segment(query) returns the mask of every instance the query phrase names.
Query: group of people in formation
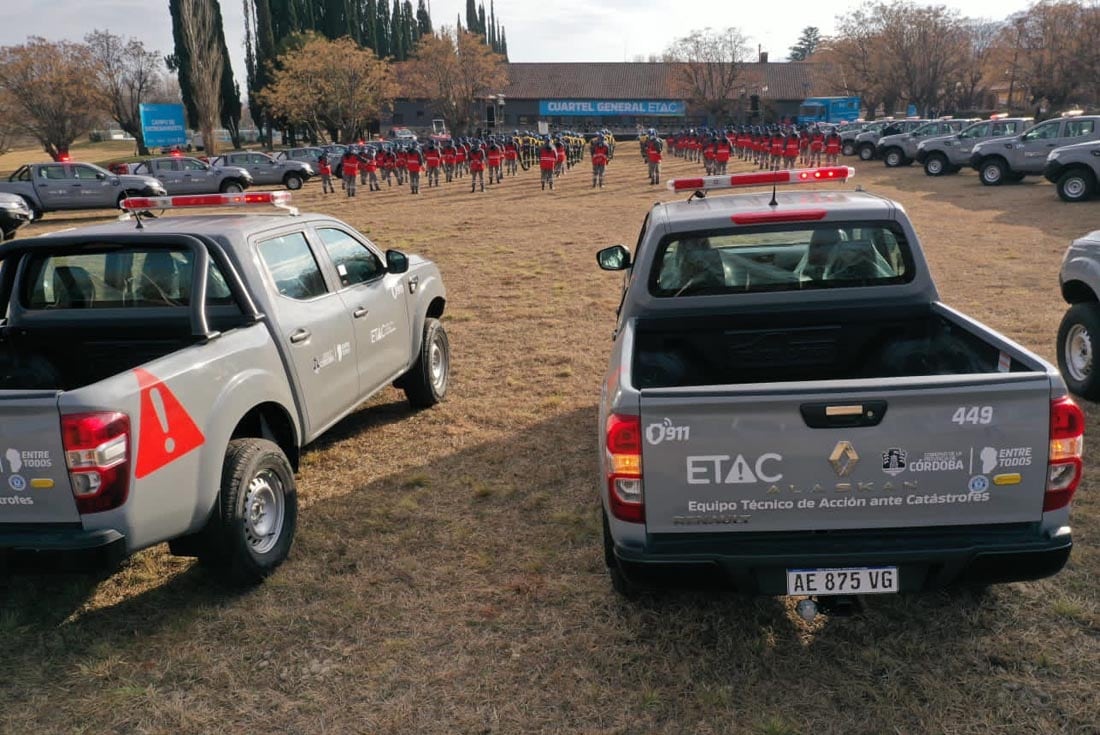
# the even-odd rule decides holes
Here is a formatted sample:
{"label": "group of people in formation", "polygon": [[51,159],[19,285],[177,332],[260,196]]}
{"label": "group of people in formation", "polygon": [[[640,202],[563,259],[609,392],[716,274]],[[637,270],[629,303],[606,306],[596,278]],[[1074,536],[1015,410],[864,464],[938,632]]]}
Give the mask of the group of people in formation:
{"label": "group of people in formation", "polygon": [[751,161],[758,169],[777,170],[805,166],[838,165],[841,151],[841,141],[838,129],[830,126],[808,125],[775,125],[771,126],[744,126],[722,130],[707,130],[703,129],[682,131],[669,137],[669,146],[674,155],[690,161],[702,161],[707,175],[726,174],[728,161],[734,156],[743,161]]}

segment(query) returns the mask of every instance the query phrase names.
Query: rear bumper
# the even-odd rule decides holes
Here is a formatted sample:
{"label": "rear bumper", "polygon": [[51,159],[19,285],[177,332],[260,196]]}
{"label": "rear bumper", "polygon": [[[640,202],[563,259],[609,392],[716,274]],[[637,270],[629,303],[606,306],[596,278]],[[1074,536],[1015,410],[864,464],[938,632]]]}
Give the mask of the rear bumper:
{"label": "rear bumper", "polygon": [[715,534],[687,539],[651,539],[648,549],[633,549],[616,545],[613,553],[623,574],[634,584],[649,587],[682,586],[728,586],[747,594],[786,595],[786,569],[898,566],[901,593],[915,593],[957,585],[980,585],[1038,579],[1056,574],[1065,565],[1073,546],[1068,528],[1054,537],[1041,537],[1030,523],[1024,527],[955,529],[949,532],[896,531],[831,534],[746,534],[741,538],[729,538],[732,534]]}
{"label": "rear bumper", "polygon": [[30,525],[7,529],[0,527],[0,562],[4,566],[17,567],[47,565],[51,567],[80,568],[114,564],[126,557],[125,537],[117,531],[108,529],[94,530],[85,530],[78,524],[35,526]]}

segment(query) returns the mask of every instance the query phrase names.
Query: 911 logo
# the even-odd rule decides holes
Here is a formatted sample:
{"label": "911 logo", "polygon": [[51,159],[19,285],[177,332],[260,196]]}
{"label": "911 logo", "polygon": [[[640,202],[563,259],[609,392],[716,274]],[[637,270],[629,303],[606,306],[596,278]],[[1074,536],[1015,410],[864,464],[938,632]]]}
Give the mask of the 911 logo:
{"label": "911 logo", "polygon": [[666,417],[662,422],[651,424],[647,427],[645,433],[647,442],[652,445],[657,445],[667,441],[688,441],[690,437],[690,426],[674,426],[672,420]]}

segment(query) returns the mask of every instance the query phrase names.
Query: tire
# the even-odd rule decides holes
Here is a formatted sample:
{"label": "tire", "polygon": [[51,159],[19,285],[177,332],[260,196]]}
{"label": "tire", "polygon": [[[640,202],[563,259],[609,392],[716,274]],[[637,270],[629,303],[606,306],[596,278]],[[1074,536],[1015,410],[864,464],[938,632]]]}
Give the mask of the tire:
{"label": "tire", "polygon": [[244,188],[240,182],[233,179],[222,181],[219,191],[223,193],[240,193],[244,191]]}
{"label": "tire", "polygon": [[116,203],[117,208],[122,209],[121,204],[124,199],[133,197],[140,196],[140,193],[131,191],[125,191],[120,193]]}
{"label": "tire", "polygon": [[1073,203],[1085,201],[1092,197],[1096,190],[1096,179],[1089,170],[1077,168],[1066,172],[1058,180],[1056,185],[1058,195],[1064,202]]}
{"label": "tire", "polygon": [[949,165],[945,155],[938,153],[934,153],[929,155],[924,164],[924,170],[926,175],[935,177],[945,175],[949,170]]}
{"label": "tire", "polygon": [[869,144],[864,144],[859,147],[858,153],[860,160],[867,161],[873,160],[875,153],[874,145]]}
{"label": "tire", "polygon": [[1069,390],[1074,394],[1093,401],[1100,399],[1100,371],[1094,363],[1097,341],[1100,337],[1100,304],[1093,302],[1073,304],[1066,313],[1060,325],[1057,337],[1057,352],[1059,368]]}
{"label": "tire", "polygon": [[628,600],[635,600],[642,594],[643,588],[629,580],[623,572],[614,553],[612,540],[606,512],[601,510],[602,522],[602,535],[605,564],[612,588],[618,595]]}
{"label": "tire", "polygon": [[907,162],[901,149],[894,147],[887,150],[884,155],[883,158],[885,166],[893,168],[902,166]]}
{"label": "tire", "polygon": [[279,446],[268,440],[256,438],[243,438],[230,441],[224,460],[220,493],[220,514],[211,519],[210,544],[198,554],[202,563],[236,586],[245,587],[255,585],[271,574],[288,556],[296,529],[297,503],[295,479],[289,462]]}
{"label": "tire", "polygon": [[442,401],[448,388],[450,359],[448,338],[443,326],[438,319],[428,317],[425,322],[422,343],[418,359],[410,369],[399,380],[398,384],[404,391],[411,406],[416,409],[428,408]]}
{"label": "tire", "polygon": [[855,155],[855,148],[854,143],[850,142],[844,142],[842,146],[842,151],[843,155],[847,156],[851,156]]}
{"label": "tire", "polygon": [[987,186],[998,186],[1004,183],[1007,177],[1007,166],[1002,160],[994,158],[981,162],[979,169],[980,181]]}
{"label": "tire", "polygon": [[289,173],[284,178],[284,185],[289,190],[296,191],[302,188],[304,182],[301,176],[295,173]]}
{"label": "tire", "polygon": [[36,204],[26,197],[22,197],[30,210],[32,215],[32,221],[39,221],[43,216],[43,212]]}

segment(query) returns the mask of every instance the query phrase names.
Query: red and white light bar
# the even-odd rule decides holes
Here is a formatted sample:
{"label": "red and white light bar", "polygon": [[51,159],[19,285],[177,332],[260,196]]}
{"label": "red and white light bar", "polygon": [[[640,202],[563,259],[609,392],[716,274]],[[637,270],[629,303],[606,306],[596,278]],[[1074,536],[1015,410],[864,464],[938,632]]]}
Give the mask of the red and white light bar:
{"label": "red and white light bar", "polygon": [[128,212],[163,209],[258,205],[271,205],[290,210],[291,193],[286,191],[275,191],[273,192],[262,192],[186,195],[159,197],[130,197],[122,200],[119,207]]}
{"label": "red and white light bar", "polygon": [[855,169],[848,166],[834,166],[813,168],[755,172],[739,174],[677,179],[668,180],[668,188],[673,191],[701,191],[792,184],[815,183],[825,181],[845,181],[855,175]]}

